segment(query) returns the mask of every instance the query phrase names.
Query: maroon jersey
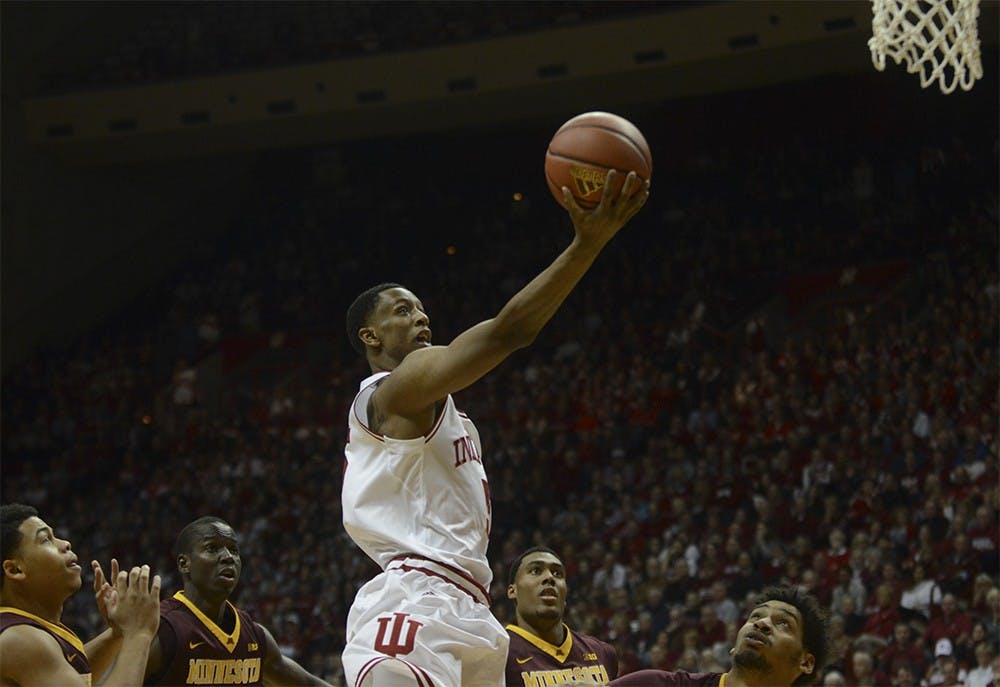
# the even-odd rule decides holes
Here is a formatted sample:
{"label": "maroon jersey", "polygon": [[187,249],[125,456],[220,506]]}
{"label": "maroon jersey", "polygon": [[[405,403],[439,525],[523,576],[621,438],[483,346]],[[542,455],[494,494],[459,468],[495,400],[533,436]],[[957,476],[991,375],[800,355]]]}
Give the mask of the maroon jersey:
{"label": "maroon jersey", "polygon": [[649,687],[725,687],[725,674],[713,673],[691,673],[682,670],[672,671],[650,670],[641,670],[623,676],[611,682],[610,686]]}
{"label": "maroon jersey", "polygon": [[248,613],[237,608],[227,601],[227,619],[233,620],[231,632],[225,631],[203,613],[179,591],[173,597],[162,601],[160,611],[161,622],[158,632],[162,654],[162,665],[158,673],[147,678],[145,685],[262,685],[262,666],[267,647],[263,631]]}
{"label": "maroon jersey", "polygon": [[566,626],[566,639],[561,645],[556,646],[515,625],[506,625],[510,639],[506,669],[506,687],[545,687],[562,684],[571,680],[591,680],[598,684],[605,684],[618,674],[618,659],[616,650],[609,644],[590,636],[574,632]]}
{"label": "maroon jersey", "polygon": [[63,624],[54,624],[35,615],[17,608],[7,607],[0,607],[0,633],[12,626],[21,625],[30,625],[39,628],[53,636],[58,643],[65,659],[80,675],[86,685],[91,685],[91,670],[85,652],[83,643],[75,633]]}

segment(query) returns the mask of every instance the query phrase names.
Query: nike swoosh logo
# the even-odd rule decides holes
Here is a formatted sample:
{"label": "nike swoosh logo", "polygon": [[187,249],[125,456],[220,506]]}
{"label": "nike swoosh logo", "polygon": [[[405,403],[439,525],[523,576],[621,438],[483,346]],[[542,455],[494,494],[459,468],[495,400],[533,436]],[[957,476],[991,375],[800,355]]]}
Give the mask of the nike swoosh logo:
{"label": "nike swoosh logo", "polygon": [[189,642],[189,650],[192,650],[200,646],[205,644],[205,642]]}
{"label": "nike swoosh logo", "polygon": [[530,656],[522,659],[520,658],[515,659],[518,664],[523,664],[533,659],[531,658],[534,658]]}
{"label": "nike swoosh logo", "polygon": [[71,663],[77,656],[79,654],[75,653],[74,654],[68,655],[66,657],[66,661]]}

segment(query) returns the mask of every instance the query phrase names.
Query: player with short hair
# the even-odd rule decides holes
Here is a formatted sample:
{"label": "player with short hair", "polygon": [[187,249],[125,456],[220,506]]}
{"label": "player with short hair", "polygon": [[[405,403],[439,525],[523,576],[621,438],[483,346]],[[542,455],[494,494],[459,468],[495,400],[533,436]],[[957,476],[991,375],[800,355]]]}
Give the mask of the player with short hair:
{"label": "player with short hair", "polygon": [[765,589],[757,596],[757,603],[738,632],[734,647],[729,650],[734,660],[732,668],[727,673],[692,673],[680,670],[674,671],[644,670],[631,673],[610,682],[614,687],[788,687],[813,684],[820,674],[828,655],[829,647],[826,616],[815,597],[792,586],[773,586]]}
{"label": "player with short hair", "polygon": [[603,684],[618,675],[618,655],[614,647],[606,642],[574,631],[563,622],[568,590],[565,565],[551,548],[536,546],[525,551],[512,562],[508,577],[507,595],[515,604],[515,623],[507,625],[510,641],[507,659],[506,678],[507,687],[559,684],[569,679],[590,680],[596,684]]}
{"label": "player with short hair", "polygon": [[215,516],[203,516],[186,525],[178,535],[175,546],[177,566],[184,582],[184,588],[160,604],[161,627],[153,640],[145,673],[147,685],[234,684],[257,685],[269,684],[330,686],[324,681],[308,672],[292,659],[283,655],[270,632],[245,611],[234,606],[229,600],[240,579],[242,565],[237,534],[227,522]]}
{"label": "player with short hair", "polygon": [[[508,301],[498,314],[462,332],[449,345],[432,345],[430,319],[417,295],[397,283],[385,283],[362,292],[347,311],[347,331],[353,346],[365,355],[373,374],[363,381],[349,411],[342,498],[344,526],[350,536],[384,571],[359,590],[349,613],[343,662],[349,687],[376,685],[435,685],[441,687],[498,687],[504,680],[507,633],[491,613],[488,589],[493,574],[486,557],[491,516],[490,497],[478,431],[472,421],[457,408],[451,394],[471,385],[513,353],[532,342],[615,234],[638,212],[648,197],[648,183],[640,181],[630,172],[619,195],[606,194],[593,212],[582,210],[565,187],[562,192],[576,232],[569,246],[545,269]],[[605,186],[614,189],[617,173],[610,171]]]}
{"label": "player with short hair", "polygon": [[[100,611],[111,628],[84,645],[77,635],[60,621],[65,602],[82,587],[81,570],[69,541],[58,536],[31,505],[13,503],[0,506],[0,543],[2,547],[2,571],[0,585],[0,685],[24,687],[39,685],[90,686],[95,679],[104,676],[103,685],[140,685],[151,639],[155,634],[159,620],[157,611],[160,583],[158,574],[149,584],[149,566],[133,567],[130,572],[118,571],[117,561],[112,562],[112,582],[105,581],[102,569],[95,560],[91,564],[95,574],[94,588]],[[119,658],[110,666],[116,652]]]}

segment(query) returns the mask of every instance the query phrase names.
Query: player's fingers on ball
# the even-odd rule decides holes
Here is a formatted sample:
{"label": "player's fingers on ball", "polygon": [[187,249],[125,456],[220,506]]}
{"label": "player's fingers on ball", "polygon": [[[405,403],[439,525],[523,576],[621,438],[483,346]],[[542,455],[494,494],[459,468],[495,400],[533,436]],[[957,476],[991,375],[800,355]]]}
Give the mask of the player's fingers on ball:
{"label": "player's fingers on ball", "polygon": [[564,186],[561,189],[564,201],[564,205],[571,215],[571,217],[575,217],[582,211],[576,201],[569,188]]}
{"label": "player's fingers on ball", "polygon": [[626,197],[630,196],[638,178],[636,173],[634,171],[630,171],[626,176],[620,195]]}

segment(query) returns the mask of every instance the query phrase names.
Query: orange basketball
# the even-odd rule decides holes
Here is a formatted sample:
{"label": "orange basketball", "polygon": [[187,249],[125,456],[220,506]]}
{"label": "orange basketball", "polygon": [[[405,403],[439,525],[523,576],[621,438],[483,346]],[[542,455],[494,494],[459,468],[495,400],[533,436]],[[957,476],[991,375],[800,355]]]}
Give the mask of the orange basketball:
{"label": "orange basketball", "polygon": [[[605,112],[588,112],[572,118],[561,126],[550,141],[545,158],[545,172],[548,185],[553,195],[560,204],[564,204],[561,189],[562,185],[568,187],[579,205],[587,209],[595,208],[603,195],[605,178],[608,170],[613,169],[619,173],[613,191],[618,194],[628,172],[633,171],[644,181],[651,179],[652,159],[648,145],[642,133],[634,124],[619,116]],[[636,184],[634,193],[642,188],[641,184]]]}

